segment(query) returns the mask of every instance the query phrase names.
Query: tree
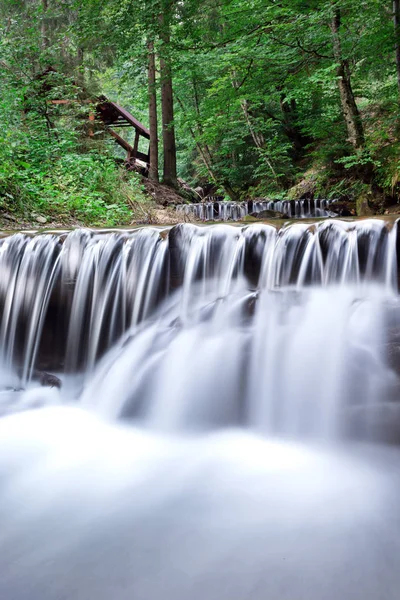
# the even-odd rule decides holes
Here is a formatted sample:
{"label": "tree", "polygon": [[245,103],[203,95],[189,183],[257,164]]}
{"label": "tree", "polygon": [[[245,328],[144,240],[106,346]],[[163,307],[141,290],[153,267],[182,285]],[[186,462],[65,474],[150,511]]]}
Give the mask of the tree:
{"label": "tree", "polygon": [[150,39],[148,42],[148,62],[149,60],[148,71],[149,123],[150,129],[150,156],[149,179],[157,182],[159,181],[158,152],[158,128],[157,105],[156,78],[156,70],[155,57],[154,42]]}
{"label": "tree", "polygon": [[351,82],[351,74],[348,60],[343,57],[340,35],[341,21],[341,10],[335,8],[331,23],[331,28],[333,40],[333,44],[334,56],[337,63],[337,80],[340,96],[342,110],[348,134],[348,140],[354,148],[357,151],[363,148],[365,143],[365,139],[363,126],[360,114],[355,100]]}
{"label": "tree", "polygon": [[177,187],[176,143],[175,138],[174,111],[174,100],[172,80],[172,72],[170,48],[171,40],[171,29],[172,7],[173,5],[171,0],[164,0],[159,18],[160,31],[159,31],[161,43],[160,48],[160,68],[161,90],[162,123],[163,137],[163,154],[164,158],[163,177],[163,183],[172,187]]}

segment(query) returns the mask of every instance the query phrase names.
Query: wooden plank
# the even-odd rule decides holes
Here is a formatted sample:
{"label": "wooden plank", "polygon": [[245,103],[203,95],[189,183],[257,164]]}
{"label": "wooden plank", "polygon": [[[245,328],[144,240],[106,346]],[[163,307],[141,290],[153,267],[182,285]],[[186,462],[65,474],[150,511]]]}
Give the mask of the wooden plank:
{"label": "wooden plank", "polygon": [[139,131],[141,135],[147,139],[150,139],[150,133],[148,129],[141,123],[136,119],[127,111],[112,101],[107,103],[114,107],[117,112],[129,123],[138,131]]}
{"label": "wooden plank", "polygon": [[[120,146],[126,150],[129,156],[133,157],[133,152],[134,148],[125,140],[114,131],[108,128],[107,130]],[[136,158],[148,164],[149,162],[149,155],[138,151],[136,153]]]}
{"label": "wooden plank", "polygon": [[110,134],[122,148],[126,150],[129,154],[133,151],[133,147],[125,140],[114,131],[110,129],[107,130]]}

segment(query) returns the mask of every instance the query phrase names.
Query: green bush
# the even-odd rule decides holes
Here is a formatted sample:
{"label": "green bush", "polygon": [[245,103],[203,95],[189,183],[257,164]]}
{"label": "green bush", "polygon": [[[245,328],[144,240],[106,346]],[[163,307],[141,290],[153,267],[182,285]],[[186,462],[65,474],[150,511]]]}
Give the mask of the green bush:
{"label": "green bush", "polygon": [[103,141],[93,141],[91,150],[82,150],[82,132],[74,116],[60,114],[60,109],[54,109],[46,117],[53,123],[51,128],[37,109],[24,114],[17,97],[12,103],[9,98],[4,98],[0,104],[0,117],[5,126],[0,133],[0,208],[21,217],[29,219],[32,214],[40,213],[51,219],[76,220],[85,224],[111,226],[128,224],[132,219],[132,202],[143,202],[143,194],[137,176],[118,167],[110,145]]}

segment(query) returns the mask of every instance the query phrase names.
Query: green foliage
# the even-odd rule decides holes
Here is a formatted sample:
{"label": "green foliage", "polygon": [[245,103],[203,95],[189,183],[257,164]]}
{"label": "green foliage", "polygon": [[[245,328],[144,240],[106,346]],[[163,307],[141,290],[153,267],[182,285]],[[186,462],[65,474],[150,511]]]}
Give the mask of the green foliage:
{"label": "green foliage", "polygon": [[316,195],[328,199],[333,199],[337,200],[344,199],[356,200],[361,194],[365,193],[369,190],[369,186],[365,184],[361,181],[356,179],[343,178],[334,180],[332,179],[322,178],[317,182],[316,191]]}
{"label": "green foliage", "polygon": [[343,165],[347,169],[351,169],[368,166],[381,167],[381,162],[373,159],[369,151],[364,151],[357,154],[353,154],[339,159],[338,158],[336,162]]}
{"label": "green foliage", "polygon": [[3,97],[0,106],[0,118],[5,125],[0,132],[0,207],[28,218],[31,213],[41,213],[52,219],[68,218],[89,224],[115,225],[129,223],[132,218],[127,200],[141,196],[136,178],[123,172],[117,167],[110,147],[103,142],[93,142],[93,149],[82,151],[80,123],[69,115],[62,114],[59,109],[49,109],[45,118],[37,111],[31,109],[25,115],[18,104],[20,97],[14,95],[14,102],[10,102],[16,89],[12,89],[7,97]]}
{"label": "green foliage", "polygon": [[[63,24],[63,19],[55,16],[55,36],[50,47],[43,47],[40,35],[41,5],[31,7],[31,21],[26,25],[11,17],[2,23],[0,74],[0,118],[2,125],[0,132],[0,209],[30,221],[39,214],[50,220],[109,226],[128,224],[133,220],[132,205],[144,203],[144,195],[136,175],[128,173],[117,166],[113,143],[97,137],[88,138],[86,124],[91,106],[84,101],[82,88],[76,85],[76,64],[68,64],[68,51],[73,51],[72,43],[61,53],[59,36],[67,31],[70,23]],[[55,105],[51,100],[70,99],[71,104]],[[22,2],[20,10],[25,10]]]}

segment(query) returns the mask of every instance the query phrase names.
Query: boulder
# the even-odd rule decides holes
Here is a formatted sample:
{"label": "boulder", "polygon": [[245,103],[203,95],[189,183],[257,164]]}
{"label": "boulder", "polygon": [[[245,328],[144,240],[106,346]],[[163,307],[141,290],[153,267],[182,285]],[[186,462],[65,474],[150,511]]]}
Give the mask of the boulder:
{"label": "boulder", "polygon": [[309,172],[305,174],[304,179],[299,182],[299,183],[288,190],[287,195],[287,200],[295,200],[302,199],[313,200],[315,196],[317,188],[316,180],[316,176],[313,172]]}
{"label": "boulder", "polygon": [[369,191],[363,191],[358,197],[356,201],[357,216],[371,216],[375,214],[374,210],[371,209],[370,203],[372,200],[372,193]]}

